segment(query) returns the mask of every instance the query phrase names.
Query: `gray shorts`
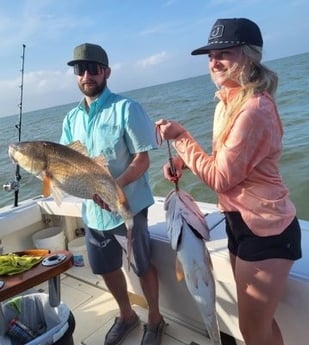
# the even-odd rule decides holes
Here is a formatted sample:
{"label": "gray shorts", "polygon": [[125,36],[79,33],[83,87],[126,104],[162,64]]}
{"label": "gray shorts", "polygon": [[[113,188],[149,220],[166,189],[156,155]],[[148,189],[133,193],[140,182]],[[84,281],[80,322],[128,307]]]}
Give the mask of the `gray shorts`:
{"label": "gray shorts", "polygon": [[[86,242],[89,260],[89,263],[94,274],[101,274],[110,273],[122,267],[123,259],[123,251],[126,251],[126,237],[127,229],[123,223],[122,225],[112,230],[105,231],[101,231],[91,228],[85,227]],[[134,225],[132,231],[132,252],[131,267],[138,276],[141,276],[147,272],[150,266],[151,262],[150,236],[148,230],[147,216],[148,212],[148,207],[136,215],[134,217]]]}

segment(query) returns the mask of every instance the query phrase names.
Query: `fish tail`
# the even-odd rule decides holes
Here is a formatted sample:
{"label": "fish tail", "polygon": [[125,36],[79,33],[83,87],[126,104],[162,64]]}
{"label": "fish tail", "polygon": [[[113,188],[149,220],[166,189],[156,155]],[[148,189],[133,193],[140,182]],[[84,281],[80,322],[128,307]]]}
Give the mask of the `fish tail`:
{"label": "fish tail", "polygon": [[127,236],[127,258],[128,268],[128,272],[130,272],[131,261],[132,251],[132,229],[128,229]]}
{"label": "fish tail", "polygon": [[125,225],[127,229],[127,256],[128,268],[128,272],[130,272],[131,261],[132,251],[132,231],[134,222],[133,221],[133,216],[131,217],[126,218],[125,223]]}
{"label": "fish tail", "polygon": [[134,222],[133,220],[133,216],[129,208],[126,197],[121,189],[117,184],[118,204],[118,209],[120,214],[124,220],[126,228],[127,228],[127,254],[128,268],[128,272],[130,272],[131,261],[132,249],[132,231]]}
{"label": "fish tail", "polygon": [[127,205],[127,200],[125,195],[123,191],[116,182],[116,189],[119,202],[120,205],[125,206]]}

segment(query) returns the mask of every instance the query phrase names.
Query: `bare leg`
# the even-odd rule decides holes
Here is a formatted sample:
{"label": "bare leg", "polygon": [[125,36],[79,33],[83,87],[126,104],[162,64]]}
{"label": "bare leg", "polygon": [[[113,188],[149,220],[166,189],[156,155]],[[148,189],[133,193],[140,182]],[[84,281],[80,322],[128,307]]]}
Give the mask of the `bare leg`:
{"label": "bare leg", "polygon": [[148,323],[150,324],[157,325],[161,321],[162,317],[159,310],[159,304],[158,297],[159,299],[158,284],[158,278],[156,269],[152,264],[149,270],[144,275],[140,277],[140,283],[145,297],[148,304],[149,311],[148,318]]}
{"label": "bare leg", "polygon": [[132,316],[134,312],[131,306],[127,290],[127,285],[124,274],[121,268],[115,271],[107,274],[102,275],[106,285],[112,294],[116,301],[119,307],[120,313],[120,318],[125,320],[129,320]]}
{"label": "bare leg", "polygon": [[285,288],[288,274],[293,263],[293,261],[282,259],[269,259],[261,261],[251,262],[242,260],[237,257],[235,261],[235,278],[237,287],[239,322],[240,329],[245,341],[246,345],[284,345],[279,327],[274,319],[274,315]]}
{"label": "bare leg", "polygon": [[229,251],[230,261],[234,277],[235,280],[235,273],[236,259],[235,255],[234,255],[230,252]]}

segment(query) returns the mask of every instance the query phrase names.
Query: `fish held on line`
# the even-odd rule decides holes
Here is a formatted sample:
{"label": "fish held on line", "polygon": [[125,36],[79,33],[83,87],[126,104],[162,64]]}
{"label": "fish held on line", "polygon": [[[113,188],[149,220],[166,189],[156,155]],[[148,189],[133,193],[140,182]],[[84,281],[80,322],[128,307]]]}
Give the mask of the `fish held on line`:
{"label": "fish held on line", "polygon": [[131,235],[133,224],[133,215],[129,208],[125,194],[110,173],[106,162],[103,156],[93,158],[89,157],[87,150],[79,141],[67,145],[46,141],[27,141],[9,144],[8,155],[14,163],[43,181],[43,194],[45,197],[52,195],[58,207],[61,203],[65,192],[66,193],[79,198],[93,200],[98,197],[107,205],[111,211],[120,215],[123,219],[128,231],[128,247],[127,252],[128,260],[130,260],[131,250]]}
{"label": "fish held on line", "polygon": [[209,337],[213,345],[221,345],[221,340],[217,317],[215,283],[212,270],[211,258],[204,240],[209,240],[209,230],[204,216],[192,197],[184,191],[180,189],[171,191],[166,198],[164,206],[166,212],[167,230],[167,234],[172,248],[177,251],[176,262],[176,276],[178,280],[185,279],[188,290],[195,301],[204,322]]}

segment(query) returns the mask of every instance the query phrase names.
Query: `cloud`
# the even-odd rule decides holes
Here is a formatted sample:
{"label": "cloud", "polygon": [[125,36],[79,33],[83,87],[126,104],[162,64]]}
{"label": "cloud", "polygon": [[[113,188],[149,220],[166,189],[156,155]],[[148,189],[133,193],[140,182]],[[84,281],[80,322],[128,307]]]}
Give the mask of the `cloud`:
{"label": "cloud", "polygon": [[[23,103],[25,112],[48,107],[69,103],[79,99],[79,91],[71,68],[69,68],[65,71],[55,70],[39,70],[26,73],[24,75]],[[19,76],[17,78],[9,80],[0,80],[0,100],[1,104],[6,104],[5,110],[0,116],[16,114],[18,109],[18,105],[20,101],[20,89],[21,81]]]}
{"label": "cloud", "polygon": [[162,7],[165,8],[163,7],[168,7],[173,5],[174,4],[178,2],[177,0],[168,0],[164,3],[163,3]]}
{"label": "cloud", "polygon": [[162,51],[162,52],[148,57],[137,61],[136,63],[136,67],[139,68],[146,68],[150,66],[157,65],[168,60],[168,54],[164,51]]}
{"label": "cloud", "polygon": [[139,32],[139,35],[144,36],[162,34],[166,35],[167,34],[176,34],[184,29],[184,25],[185,21],[181,19],[177,19],[179,20],[174,20],[163,23],[162,22],[159,24],[145,29]]}
{"label": "cloud", "polygon": [[[208,69],[204,58],[191,58],[190,51],[206,43],[210,27],[218,17],[245,16],[257,21],[263,32],[265,45],[264,56],[265,61],[308,51],[308,26],[308,0],[291,0],[288,5],[277,0],[272,2],[272,11],[266,13],[258,0],[247,1],[243,0],[196,0],[193,6],[184,6],[181,0],[140,1],[140,5],[133,7],[130,1],[117,2],[110,1],[107,8],[102,0],[94,0],[91,6],[83,0],[76,0],[72,2],[48,0],[25,0],[23,1],[2,1],[0,20],[1,49],[0,54],[0,100],[1,104],[0,117],[16,113],[20,95],[20,65],[21,45],[26,44],[24,103],[25,112],[59,104],[66,104],[82,98],[71,69],[67,69],[66,62],[72,57],[73,47],[83,42],[102,43],[110,55],[112,64],[112,75],[108,82],[115,92],[149,86],[206,73]],[[102,9],[104,9],[104,19],[102,23]],[[223,9],[222,4],[230,4]],[[129,8],[133,14],[128,16]],[[286,27],[280,23],[289,23]]]}
{"label": "cloud", "polygon": [[123,66],[122,64],[118,62],[119,63],[115,63],[111,65],[111,70],[113,71],[117,71],[121,70]]}
{"label": "cloud", "polygon": [[32,94],[43,94],[48,92],[53,89],[57,89],[60,90],[65,89],[69,86],[71,86],[74,79],[72,70],[68,69],[66,73],[63,73],[63,71],[57,70],[41,70],[30,72],[25,74],[25,79],[24,77],[26,88],[30,90]]}

